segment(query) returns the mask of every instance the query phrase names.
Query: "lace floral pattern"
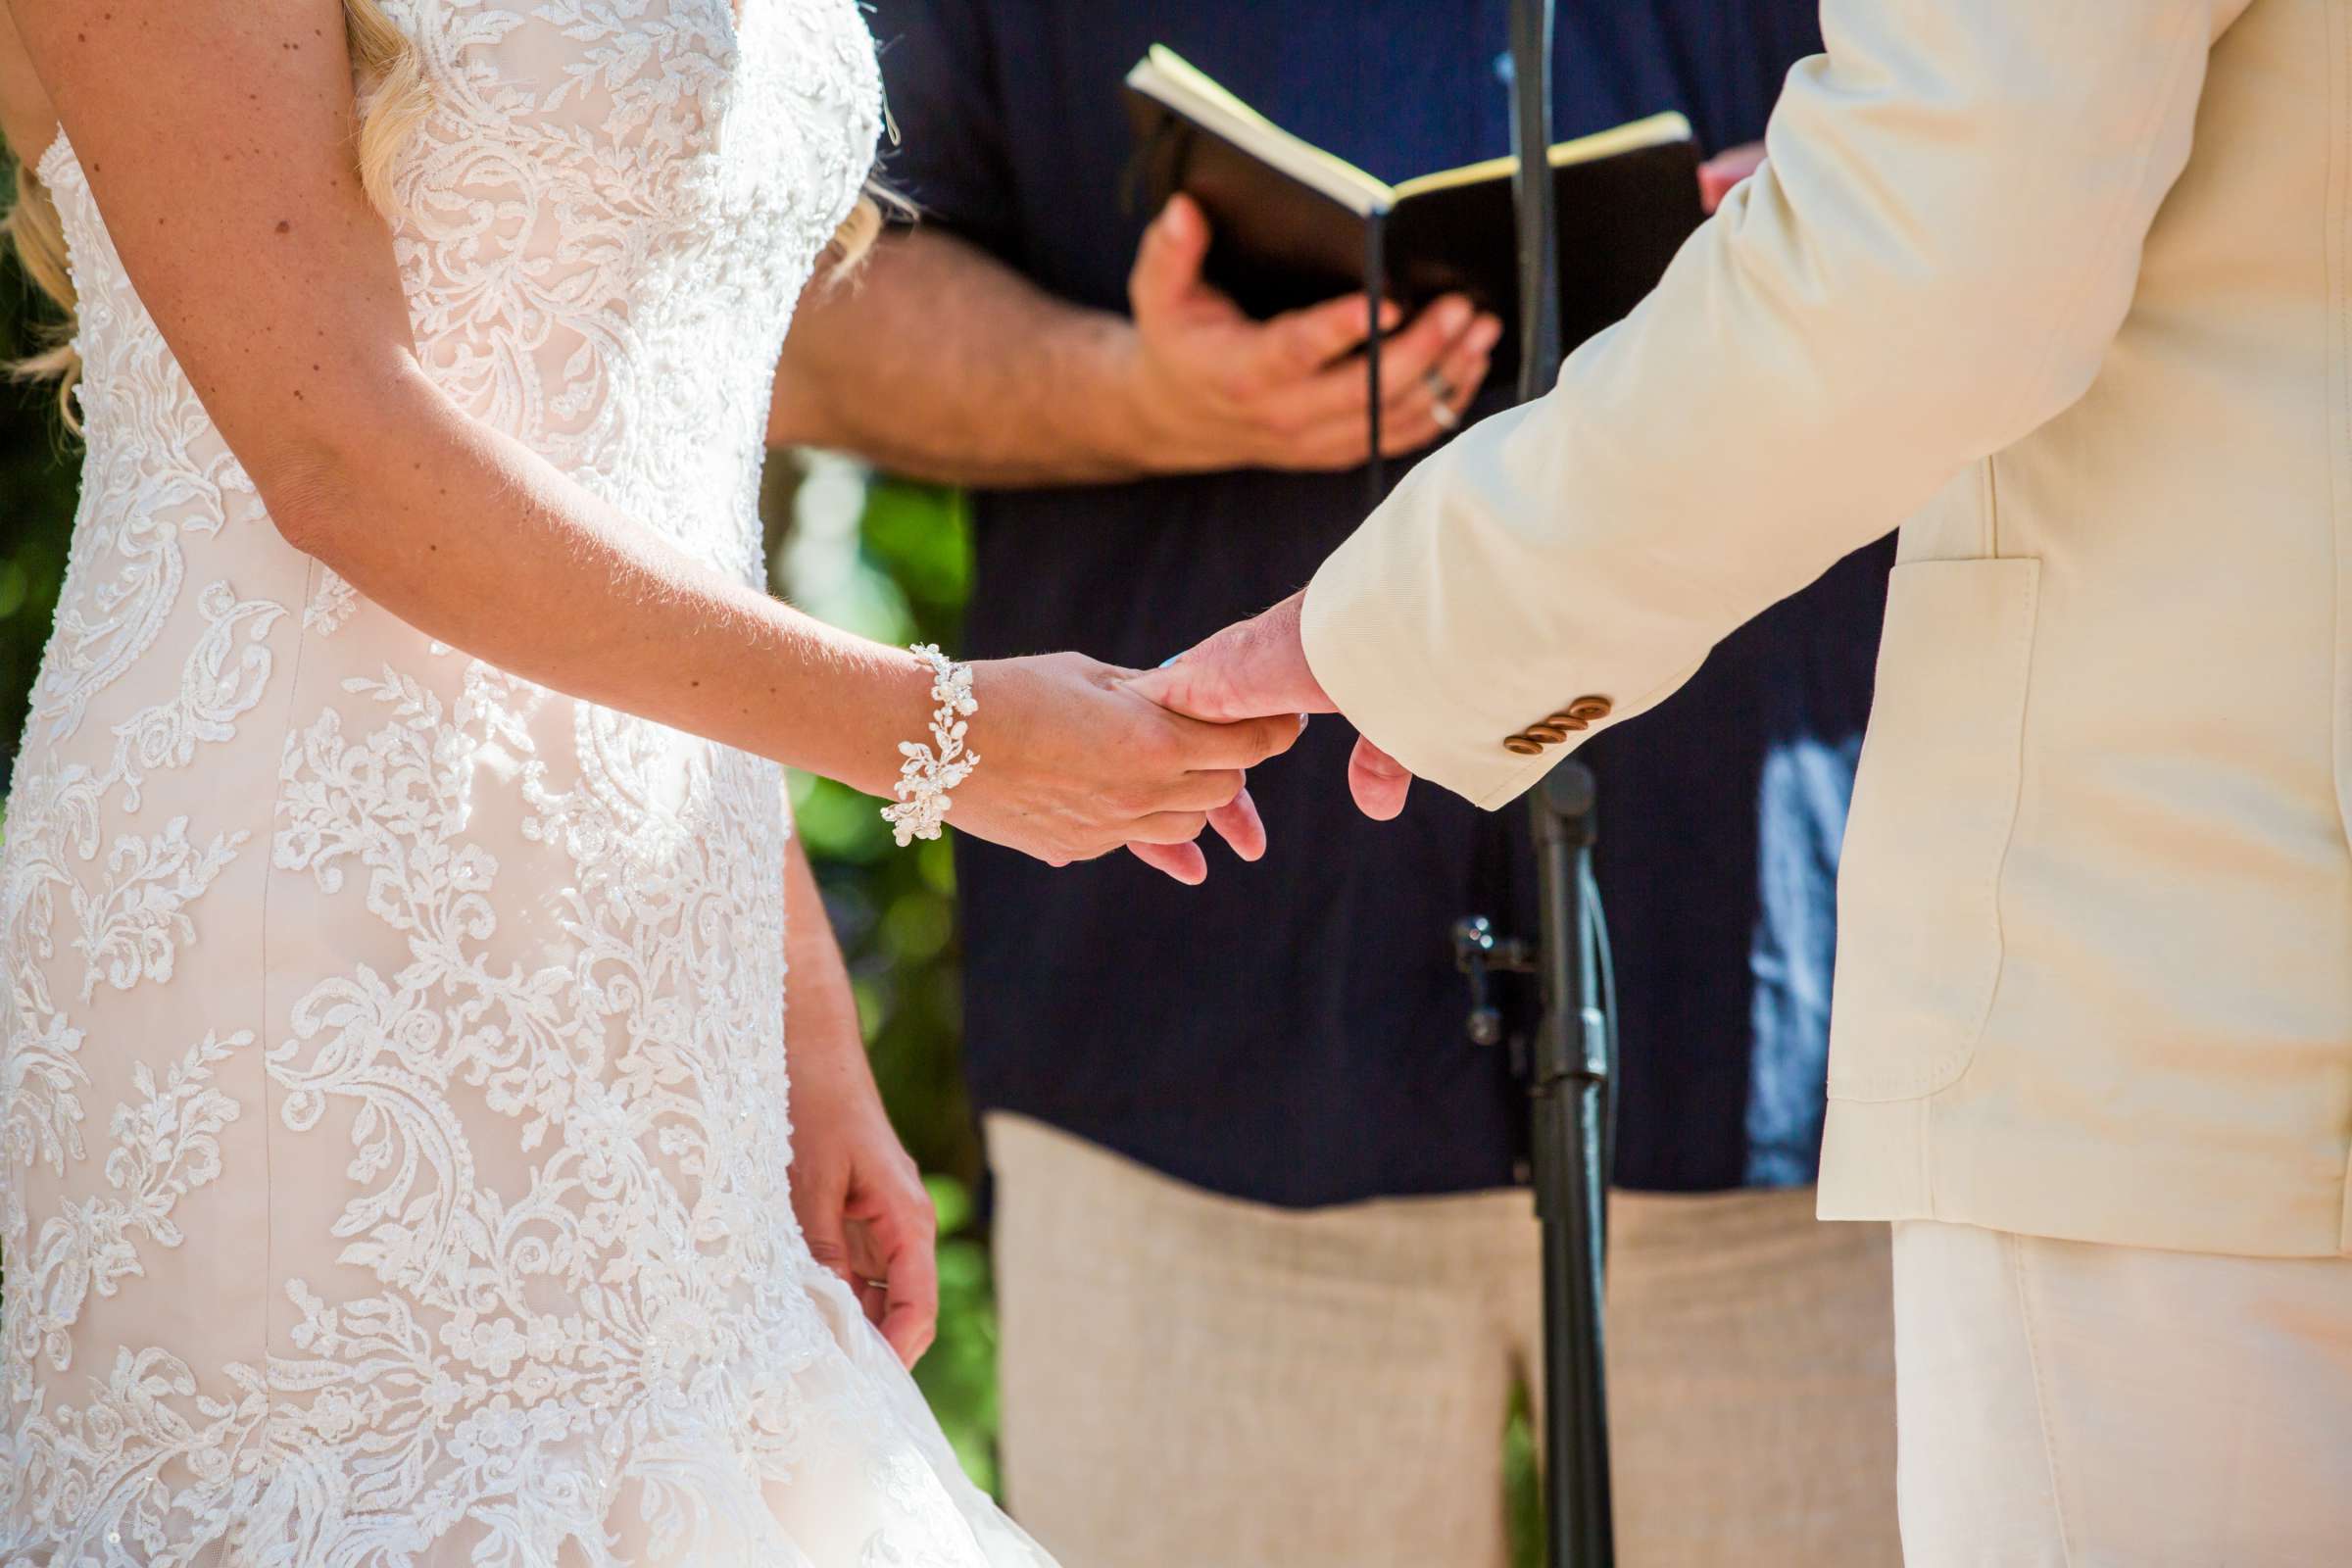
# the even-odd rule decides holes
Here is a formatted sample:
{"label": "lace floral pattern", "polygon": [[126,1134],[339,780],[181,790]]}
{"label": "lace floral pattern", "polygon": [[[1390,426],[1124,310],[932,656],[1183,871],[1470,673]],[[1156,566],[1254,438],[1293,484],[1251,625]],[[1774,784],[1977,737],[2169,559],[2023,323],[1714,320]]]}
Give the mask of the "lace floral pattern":
{"label": "lace floral pattern", "polygon": [[[782,788],[772,763],[535,687],[425,640],[283,544],[129,285],[69,146],[39,166],[66,218],[81,299],[88,454],[69,574],[0,847],[0,1243],[6,1249],[0,1561],[56,1565],[787,1565],[952,1568],[1046,1560],[964,1483],[913,1391],[791,1221],[783,1015]],[[849,0],[392,0],[388,10],[420,51],[434,106],[395,172],[397,254],[426,369],[452,398],[703,561],[759,582],[758,476],[769,378],[794,299],[855,195],[879,130],[873,47]]]}

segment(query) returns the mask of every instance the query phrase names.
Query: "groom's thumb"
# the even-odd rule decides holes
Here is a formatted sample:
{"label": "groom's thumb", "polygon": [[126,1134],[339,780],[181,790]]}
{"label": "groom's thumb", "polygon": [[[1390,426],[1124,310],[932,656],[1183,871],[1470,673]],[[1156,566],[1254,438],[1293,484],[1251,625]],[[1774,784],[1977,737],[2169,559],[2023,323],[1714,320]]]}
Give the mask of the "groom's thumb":
{"label": "groom's thumb", "polygon": [[1240,695],[1211,640],[1157,668],[1138,675],[1128,683],[1130,689],[1161,707],[1191,718],[1222,723],[1246,716],[1241,710]]}
{"label": "groom's thumb", "polygon": [[1203,720],[1226,722],[1293,713],[1330,712],[1335,708],[1308,667],[1299,636],[1299,596],[1296,596],[1262,614],[1222,630],[1162,667],[1139,676],[1130,684],[1140,695],[1181,713]]}

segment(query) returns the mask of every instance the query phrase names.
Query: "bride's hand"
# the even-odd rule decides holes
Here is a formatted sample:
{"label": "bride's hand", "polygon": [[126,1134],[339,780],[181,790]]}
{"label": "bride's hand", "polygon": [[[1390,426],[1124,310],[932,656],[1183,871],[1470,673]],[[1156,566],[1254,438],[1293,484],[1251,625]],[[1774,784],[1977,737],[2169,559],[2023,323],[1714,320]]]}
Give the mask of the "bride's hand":
{"label": "bride's hand", "polygon": [[864,1062],[853,1012],[845,1046],[817,1045],[808,1031],[796,1029],[792,1047],[793,1163],[790,1180],[791,1200],[813,1259],[846,1281],[865,1313],[905,1365],[911,1368],[935,1338],[938,1313],[935,1209],[919,1171],[891,1127]]}
{"label": "bride's hand", "polygon": [[792,1136],[791,1201],[812,1258],[843,1279],[896,1354],[910,1368],[933,1341],[938,1311],[935,1210],[918,1169],[892,1129],[866,1056],[851,981],[804,849],[796,837],[786,857],[786,997]]}
{"label": "bride's hand", "polygon": [[972,718],[969,745],[984,760],[955,795],[951,820],[958,828],[1059,866],[1131,846],[1142,858],[1179,880],[1195,884],[1206,875],[1205,861],[1194,841],[1210,825],[1247,860],[1264,854],[1264,831],[1245,790],[1247,769],[1294,745],[1302,724],[1294,714],[1217,725],[1175,715],[1125,687],[1137,673],[1069,654],[983,662],[974,666],[978,713]]}

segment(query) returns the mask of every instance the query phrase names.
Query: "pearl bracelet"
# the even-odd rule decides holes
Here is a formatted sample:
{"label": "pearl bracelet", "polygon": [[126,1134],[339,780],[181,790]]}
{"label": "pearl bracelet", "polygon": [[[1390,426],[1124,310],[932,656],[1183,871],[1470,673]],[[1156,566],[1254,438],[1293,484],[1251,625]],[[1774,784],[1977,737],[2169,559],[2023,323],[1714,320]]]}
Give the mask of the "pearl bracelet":
{"label": "pearl bracelet", "polygon": [[881,815],[892,824],[897,845],[903,849],[916,840],[937,840],[951,804],[949,792],[968,778],[982,760],[965,750],[966,721],[979,707],[972,691],[973,673],[968,665],[950,659],[935,645],[913,645],[910,651],[927,662],[935,673],[930,695],[938,707],[930,721],[930,743],[905,742],[898,748],[905,759],[895,792],[900,804],[881,808]]}

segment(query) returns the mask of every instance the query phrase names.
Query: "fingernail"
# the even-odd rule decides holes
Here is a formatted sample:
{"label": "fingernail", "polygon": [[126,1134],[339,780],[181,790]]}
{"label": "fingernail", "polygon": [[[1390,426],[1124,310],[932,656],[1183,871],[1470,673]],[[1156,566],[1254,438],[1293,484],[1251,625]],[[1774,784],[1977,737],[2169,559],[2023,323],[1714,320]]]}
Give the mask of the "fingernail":
{"label": "fingernail", "polygon": [[1182,659],[1183,655],[1179,654],[1163,660],[1157,667],[1163,669],[1174,666]]}
{"label": "fingernail", "polygon": [[1490,315],[1480,318],[1471,330],[1469,342],[1474,351],[1482,353],[1489,351],[1499,341],[1502,329],[1499,319]]}
{"label": "fingernail", "polygon": [[1439,324],[1446,335],[1458,335],[1469,323],[1472,314],[1472,308],[1467,301],[1456,298],[1447,301],[1441,307]]}

